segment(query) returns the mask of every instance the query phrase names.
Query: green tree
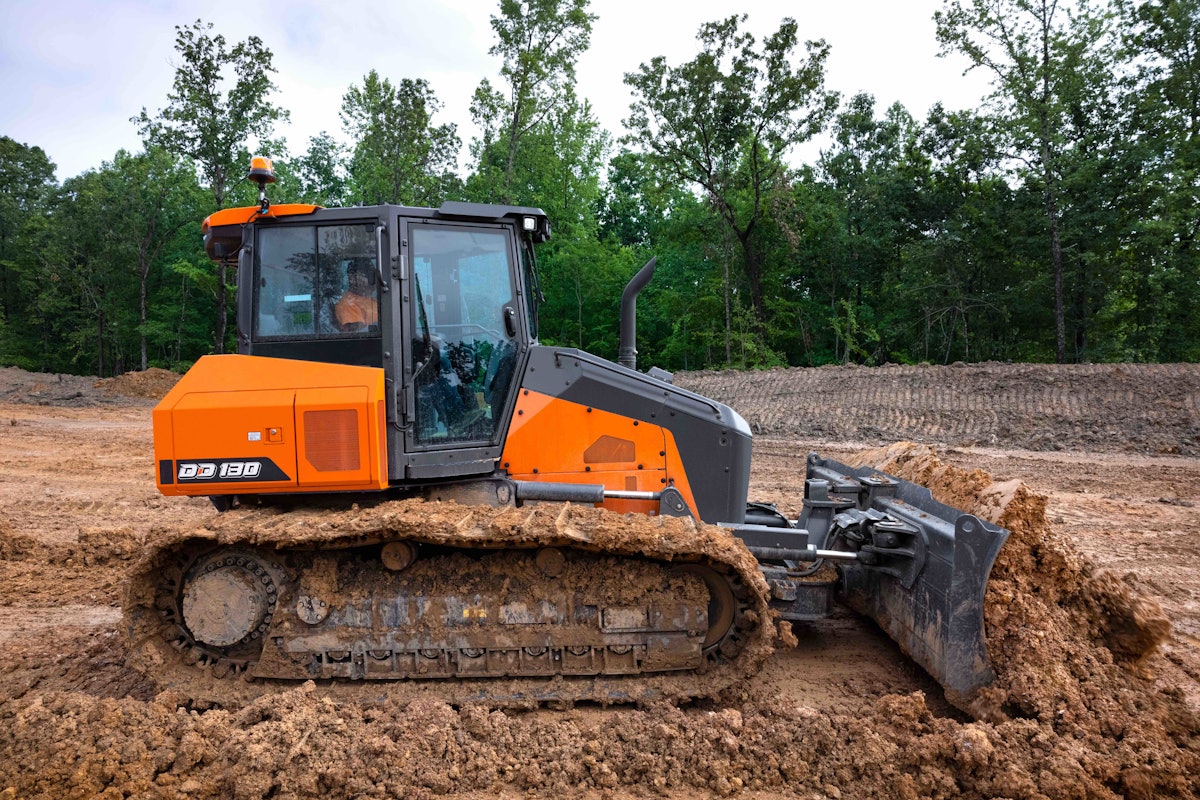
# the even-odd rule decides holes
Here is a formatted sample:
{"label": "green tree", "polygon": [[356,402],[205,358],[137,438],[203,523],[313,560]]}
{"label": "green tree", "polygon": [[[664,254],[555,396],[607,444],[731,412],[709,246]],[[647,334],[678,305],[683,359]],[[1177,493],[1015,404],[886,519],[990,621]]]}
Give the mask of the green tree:
{"label": "green tree", "polygon": [[308,149],[305,154],[295,159],[293,166],[298,184],[297,201],[329,207],[348,205],[348,184],[345,165],[347,149],[325,131],[310,138]]}
{"label": "green tree", "polygon": [[1200,303],[1200,249],[1197,245],[1200,219],[1200,97],[1200,2],[1196,0],[1127,0],[1119,3],[1124,61],[1135,65],[1125,82],[1121,106],[1129,110],[1122,134],[1142,173],[1125,184],[1135,193],[1125,201],[1132,214],[1120,249],[1129,259],[1119,285],[1111,287],[1114,308],[1106,309],[1125,357],[1193,361],[1200,358],[1200,321],[1194,311]]}
{"label": "green tree", "polygon": [[67,181],[55,221],[62,256],[47,272],[48,283],[71,302],[59,306],[55,325],[61,327],[62,340],[57,346],[59,363],[105,375],[150,365],[150,351],[162,352],[173,332],[152,321],[151,303],[164,307],[156,310],[154,317],[168,316],[179,303],[161,288],[171,279],[167,256],[182,247],[198,250],[197,222],[200,209],[208,204],[190,163],[155,147],[138,155],[119,150],[112,161]]}
{"label": "green tree", "polygon": [[[949,112],[937,103],[920,130],[917,151],[928,160],[926,181],[921,187],[919,224],[922,235],[905,245],[905,268],[896,295],[909,319],[909,345],[896,347],[897,354],[912,360],[948,362],[1011,357],[1014,338],[1037,338],[1037,328],[1019,325],[1007,308],[1027,279],[1014,267],[1030,260],[1017,254],[1023,245],[1016,235],[1023,227],[1012,217],[1015,211],[1011,191],[1000,170],[1001,155],[987,119],[973,112]],[[1041,306],[1036,297],[1022,298],[1018,304],[1035,309]]]}
{"label": "green tree", "polygon": [[498,39],[488,53],[502,58],[501,76],[507,91],[498,90],[486,79],[476,88],[471,106],[472,118],[483,134],[472,145],[476,188],[474,193],[487,195],[492,202],[513,203],[521,193],[518,171],[518,154],[524,141],[569,97],[574,100],[575,64],[578,56],[588,48],[594,15],[587,12],[589,0],[500,0],[500,14],[491,16],[491,25]]}
{"label": "green tree", "polygon": [[[134,119],[148,147],[156,144],[195,163],[211,194],[217,210],[225,207],[230,188],[245,175],[249,164],[248,146],[253,138],[261,142],[268,138],[276,123],[288,120],[288,112],[268,100],[276,88],[271,79],[273,55],[256,35],[229,47],[223,35],[211,35],[212,25],[198,20],[190,26],[176,26],[176,50],[182,60],[176,71],[167,105],[152,118],[145,109]],[[226,263],[218,264],[217,317],[214,348],[219,354],[225,351],[228,300]]]}
{"label": "green tree", "polygon": [[950,0],[944,9],[935,13],[938,39],[944,52],[960,51],[970,59],[973,68],[983,68],[993,75],[995,122],[1010,138],[1011,156],[1027,163],[1043,194],[1050,266],[1053,278],[1055,356],[1060,363],[1066,361],[1066,298],[1062,242],[1064,219],[1063,175],[1072,156],[1071,141],[1066,134],[1072,113],[1085,110],[1085,93],[1096,88],[1080,78],[1102,52],[1108,31],[1104,14],[1091,15],[1087,0],[1070,3],[1053,0]]}
{"label": "green tree", "polygon": [[449,196],[457,193],[457,154],[461,144],[453,124],[432,125],[432,117],[442,107],[427,81],[404,78],[396,87],[372,69],[364,78],[362,86],[352,86],[343,97],[341,116],[346,131],[354,141],[349,166],[349,201],[367,204],[398,203],[413,205],[437,205]]}
{"label": "green tree", "polygon": [[38,367],[41,349],[37,327],[31,318],[39,288],[39,274],[44,263],[49,231],[48,222],[58,188],[55,178],[55,166],[40,147],[23,144],[5,136],[0,138],[0,363],[12,364],[29,369]]}
{"label": "green tree", "polygon": [[739,247],[756,317],[761,323],[765,318],[762,263],[753,238],[766,210],[772,187],[784,176],[784,156],[787,149],[817,134],[836,107],[836,95],[824,90],[824,66],[829,50],[823,41],[806,43],[808,56],[793,67],[792,56],[797,46],[797,23],[789,18],[756,49],[754,37],[738,28],[746,19],[745,15],[703,25],[697,35],[702,50],[693,60],[674,68],[660,55],[624,77],[636,96],[625,124],[631,132],[623,141],[640,147],[667,176],[688,185],[699,185]]}
{"label": "green tree", "polygon": [[917,127],[905,108],[897,102],[880,118],[875,117],[873,97],[863,92],[852,97],[833,125],[834,145],[820,157],[819,168],[839,196],[843,223],[835,234],[839,243],[829,265],[841,273],[830,286],[828,323],[836,335],[834,346],[840,361],[860,360],[870,362],[886,360],[896,340],[907,335],[894,288],[902,282],[899,276],[905,265],[905,247],[922,235],[921,211],[917,193],[928,182],[923,161],[912,156]]}
{"label": "green tree", "polygon": [[665,212],[661,200],[663,193],[657,179],[657,173],[648,163],[644,154],[623,149],[607,163],[607,177],[598,208],[598,219],[601,235],[612,238],[621,245],[646,249],[649,245]]}
{"label": "green tree", "polygon": [[608,137],[590,112],[590,106],[568,96],[524,141],[514,167],[521,180],[517,203],[542,208],[553,222],[555,237],[539,256],[543,290],[548,300],[544,308],[542,335],[547,342],[569,344],[616,356],[617,306],[624,280],[628,280],[633,255],[599,242],[596,212],[601,196],[600,177]]}
{"label": "green tree", "polygon": [[135,156],[119,150],[110,168],[102,171],[111,211],[105,215],[106,223],[119,232],[117,241],[128,254],[118,255],[118,263],[133,263],[138,281],[138,326],[140,367],[143,371],[149,367],[147,340],[149,318],[148,301],[153,268],[161,268],[160,260],[164,251],[184,228],[196,224],[198,211],[204,205],[191,169],[162,148],[151,148]]}

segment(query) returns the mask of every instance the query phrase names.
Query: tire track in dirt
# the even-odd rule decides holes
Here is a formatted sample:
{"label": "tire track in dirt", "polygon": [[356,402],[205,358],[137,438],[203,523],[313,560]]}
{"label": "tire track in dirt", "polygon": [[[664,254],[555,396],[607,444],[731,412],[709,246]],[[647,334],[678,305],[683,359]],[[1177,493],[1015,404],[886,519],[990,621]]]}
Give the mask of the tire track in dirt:
{"label": "tire track in dirt", "polygon": [[677,373],[676,384],[731,405],[747,419],[755,433],[776,436],[800,436],[879,445],[902,439],[946,445],[997,445],[1034,450],[1082,450],[1200,455],[1200,365],[1054,365],[985,363],[972,365],[792,368],[755,372],[709,371]]}

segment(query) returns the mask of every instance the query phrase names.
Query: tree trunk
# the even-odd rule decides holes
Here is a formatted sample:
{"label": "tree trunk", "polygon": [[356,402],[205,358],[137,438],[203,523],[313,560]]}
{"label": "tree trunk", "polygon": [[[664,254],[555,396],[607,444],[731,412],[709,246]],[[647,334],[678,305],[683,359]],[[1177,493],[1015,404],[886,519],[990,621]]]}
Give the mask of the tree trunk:
{"label": "tree trunk", "polygon": [[148,362],[146,328],[147,318],[147,291],[146,287],[147,279],[146,273],[144,270],[141,276],[139,313],[141,370],[144,371],[148,369]]}
{"label": "tree trunk", "polygon": [[511,190],[521,123],[519,107],[519,98],[514,104],[513,114],[509,128],[508,143],[502,193],[502,202],[510,204],[515,202]]}
{"label": "tree trunk", "polygon": [[731,256],[728,230],[723,228],[722,237],[722,246],[724,312],[725,316],[724,323],[726,367],[732,367],[731,324],[732,324],[731,311],[730,260]]}
{"label": "tree trunk", "polygon": [[[1057,363],[1065,363],[1065,346],[1066,342],[1064,284],[1060,230],[1059,212],[1050,157],[1050,145],[1045,127],[1041,144],[1046,208],[1050,241],[1050,253],[1054,284],[1054,304],[1056,359]],[[1043,126],[1047,124],[1043,117]]]}
{"label": "tree trunk", "polygon": [[1065,363],[1065,309],[1059,215],[1052,158],[1052,145],[1050,133],[1049,108],[1052,96],[1050,77],[1052,59],[1050,51],[1051,35],[1050,18],[1054,12],[1043,0],[1041,11],[1041,96],[1038,108],[1040,153],[1045,184],[1045,198],[1050,238],[1050,254],[1054,279],[1056,346],[1056,363]]}
{"label": "tree trunk", "polygon": [[765,305],[762,288],[762,271],[759,257],[751,242],[751,232],[748,228],[744,233],[739,232],[738,236],[742,246],[746,274],[749,285],[753,309],[757,326],[760,330],[764,326],[766,318]]}
{"label": "tree trunk", "polygon": [[104,378],[104,315],[103,310],[99,310],[97,317],[98,364],[98,377]]}
{"label": "tree trunk", "polygon": [[146,332],[147,314],[147,286],[150,267],[150,256],[147,251],[148,239],[153,235],[153,225],[143,242],[139,254],[139,314],[140,364],[141,370],[145,371],[148,367],[147,340]]}
{"label": "tree trunk", "polygon": [[175,349],[173,355],[173,362],[172,366],[177,366],[182,357],[182,342],[184,327],[186,320],[186,313],[188,296],[187,285],[187,278],[183,276],[180,280],[180,306],[179,321],[176,333]]}

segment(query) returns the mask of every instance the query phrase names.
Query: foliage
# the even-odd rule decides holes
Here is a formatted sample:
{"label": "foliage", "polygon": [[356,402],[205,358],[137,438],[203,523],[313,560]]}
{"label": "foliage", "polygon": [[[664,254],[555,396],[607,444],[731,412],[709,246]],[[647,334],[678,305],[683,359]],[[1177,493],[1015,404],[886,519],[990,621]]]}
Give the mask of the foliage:
{"label": "foliage", "polygon": [[793,68],[790,60],[798,42],[796,21],[787,18],[757,51],[754,37],[740,30],[745,15],[703,25],[697,35],[702,50],[693,60],[673,68],[659,55],[624,78],[636,96],[625,124],[631,132],[624,141],[640,146],[659,170],[687,185],[698,185],[740,245],[743,267],[758,320],[766,319],[761,254],[753,239],[765,212],[766,197],[784,174],[783,159],[787,149],[815,135],[836,105],[836,96],[823,89],[824,66],[829,50],[825,42],[807,42],[808,57]]}
{"label": "foliage", "polygon": [[590,0],[500,0],[500,14],[490,18],[497,40],[488,53],[502,58],[500,77],[507,86],[506,93],[496,88],[485,78],[477,88],[471,104],[472,118],[483,134],[471,147],[475,161],[475,193],[486,195],[491,202],[518,203],[523,188],[518,168],[518,154],[526,137],[533,133],[559,108],[560,98],[574,98],[575,61],[589,47],[592,22],[597,18],[586,10]]}
{"label": "foliage", "polygon": [[297,183],[295,201],[314,204],[326,207],[348,205],[349,185],[344,165],[346,148],[325,131],[310,138],[307,152],[295,159],[294,169]]}
{"label": "foliage", "polygon": [[[176,49],[182,60],[176,71],[168,103],[154,118],[144,109],[134,120],[146,141],[195,161],[218,209],[225,207],[226,195],[231,184],[242,179],[248,166],[247,145],[251,138],[263,139],[269,136],[275,123],[288,120],[288,112],[271,103],[267,98],[276,88],[270,78],[273,56],[258,36],[251,36],[229,48],[223,35],[209,35],[213,25],[198,20],[190,26],[176,26]],[[232,70],[234,79],[226,92],[226,70]]]}
{"label": "foliage", "polygon": [[364,78],[362,87],[352,86],[343,97],[341,116],[346,131],[354,143],[348,166],[348,201],[368,205],[388,203],[432,206],[457,193],[456,163],[460,142],[453,124],[433,125],[431,119],[441,106],[427,81],[404,78],[395,86],[372,69]]}
{"label": "foliage", "polygon": [[[1009,155],[1025,165],[1017,173],[1042,195],[1045,210],[1047,258],[1053,277],[1056,360],[1066,361],[1068,303],[1075,302],[1076,351],[1083,349],[1083,325],[1089,317],[1086,257],[1069,264],[1064,252],[1071,227],[1078,222],[1080,200],[1073,195],[1072,188],[1088,191],[1086,175],[1095,169],[1099,152],[1088,145],[1114,115],[1108,92],[1113,67],[1104,61],[1111,44],[1107,14],[1093,12],[1088,0],[1000,0],[952,0],[936,16],[938,37],[945,51],[958,50],[993,76],[993,125],[1010,149]],[[1066,274],[1073,265],[1075,274]]]}
{"label": "foliage", "polygon": [[[153,118],[144,110],[131,120],[137,124],[147,146],[160,146],[173,154],[194,160],[211,193],[216,209],[224,208],[232,186],[246,174],[249,166],[249,139],[267,140],[275,123],[288,120],[288,112],[266,99],[276,89],[270,78],[273,56],[257,35],[228,48],[224,35],[209,35],[213,25],[198,20],[190,26],[176,26],[176,50],[183,59],[176,70],[168,104]],[[224,263],[217,266],[217,323],[215,333],[215,351],[225,351],[228,296]],[[233,82],[225,92],[227,69],[233,71]]]}
{"label": "foliage", "polygon": [[48,220],[53,208],[57,187],[54,176],[55,167],[41,148],[19,143],[8,137],[0,137],[0,362],[32,369],[42,369],[44,350],[40,345],[48,333],[43,325],[44,319],[39,306],[38,289],[45,259],[53,249]]}
{"label": "foliage", "polygon": [[[340,111],[345,141],[322,132],[294,159],[272,131],[287,113],[272,101],[272,53],[257,36],[232,46],[202,21],[175,29],[180,64],[163,110],[134,118],[145,145],[59,184],[51,160],[36,146],[0,137],[0,363],[38,370],[108,374],[149,366],[181,368],[233,341],[223,326],[229,279],[204,254],[198,223],[216,207],[255,203],[255,187],[242,179],[252,145],[276,159],[275,199],[331,205],[386,202],[432,205],[456,198],[541,207],[553,222],[554,239],[540,249],[542,341],[616,358],[620,293],[628,279],[653,255],[658,271],[638,300],[639,365],[675,369],[987,360],[1159,361],[1200,359],[1200,205],[1200,0],[947,0],[935,20],[942,49],[963,53],[992,79],[993,94],[976,109],[931,108],[922,120],[899,104],[880,109],[867,91],[839,100],[823,87],[827,45],[799,42],[797,23],[787,18],[761,43],[748,34],[744,14],[702,26],[695,55],[676,66],[652,57],[625,78],[634,97],[619,150],[575,87],[575,63],[588,46],[595,16],[586,0],[501,0],[492,22],[500,72],[479,83],[471,108],[481,134],[470,143],[470,166],[460,174],[455,126],[433,122],[442,107],[430,82],[369,72],[346,91]],[[795,147],[821,131],[829,143],[811,164],[796,163]]]}

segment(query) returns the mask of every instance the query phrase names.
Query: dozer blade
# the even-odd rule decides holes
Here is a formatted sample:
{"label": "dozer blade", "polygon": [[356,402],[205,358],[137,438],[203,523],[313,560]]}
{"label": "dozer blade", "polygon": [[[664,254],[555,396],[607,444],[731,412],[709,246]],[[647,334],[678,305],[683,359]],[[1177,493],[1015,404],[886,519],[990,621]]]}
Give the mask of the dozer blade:
{"label": "dozer blade", "polygon": [[908,655],[934,677],[952,698],[966,696],[990,683],[995,676],[988,659],[984,628],[984,595],[993,563],[1009,531],[934,500],[928,489],[869,468],[856,468],[814,455],[809,456],[804,513],[799,521],[819,548],[854,552],[858,560],[842,564],[842,598],[851,608],[874,619]]}

